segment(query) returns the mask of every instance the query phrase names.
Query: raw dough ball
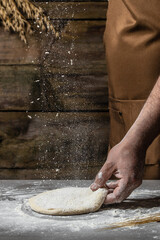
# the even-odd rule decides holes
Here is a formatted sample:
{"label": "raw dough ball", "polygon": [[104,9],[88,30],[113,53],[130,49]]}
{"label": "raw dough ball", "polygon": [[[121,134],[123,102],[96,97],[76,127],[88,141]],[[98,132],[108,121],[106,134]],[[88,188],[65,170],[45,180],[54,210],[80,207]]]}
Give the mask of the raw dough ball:
{"label": "raw dough ball", "polygon": [[63,188],[49,191],[39,194],[36,196],[29,199],[29,202],[31,209],[39,213],[53,215],[70,215],[86,213],[93,212],[97,211],[101,206],[103,203],[108,191],[104,188],[101,188],[93,192],[90,188],[89,188],[67,187],[69,188]]}

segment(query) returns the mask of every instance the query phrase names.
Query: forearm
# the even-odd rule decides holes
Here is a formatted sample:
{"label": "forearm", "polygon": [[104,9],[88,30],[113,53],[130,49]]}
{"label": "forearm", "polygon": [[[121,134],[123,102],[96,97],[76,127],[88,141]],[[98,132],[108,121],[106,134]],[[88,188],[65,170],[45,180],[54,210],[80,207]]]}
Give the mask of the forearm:
{"label": "forearm", "polygon": [[160,132],[160,75],[157,81],[141,111],[139,115],[134,123],[125,136],[122,140],[123,143],[127,143],[131,144],[140,149],[143,148],[144,150],[148,150],[147,149],[152,142],[158,135]]}

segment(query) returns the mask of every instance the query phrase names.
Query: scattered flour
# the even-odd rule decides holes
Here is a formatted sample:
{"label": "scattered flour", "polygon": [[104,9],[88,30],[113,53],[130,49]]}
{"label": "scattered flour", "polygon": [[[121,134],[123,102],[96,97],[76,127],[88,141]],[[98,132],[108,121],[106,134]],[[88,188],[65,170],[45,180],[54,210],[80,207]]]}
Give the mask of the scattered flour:
{"label": "scattered flour", "polygon": [[[110,206],[104,206],[97,212],[87,214],[70,216],[49,216],[33,212],[25,199],[30,198],[37,193],[41,193],[47,189],[53,189],[52,181],[45,185],[45,182],[34,182],[29,185],[25,184],[24,186],[18,187],[12,186],[4,187],[2,183],[0,186],[1,197],[0,206],[1,224],[0,229],[0,233],[2,228],[4,233],[6,228],[6,233],[7,235],[9,230],[11,233],[18,232],[24,233],[25,232],[30,232],[41,231],[42,233],[48,231],[47,229],[54,234],[55,230],[64,233],[68,231],[75,232],[82,232],[83,229],[88,231],[95,230],[109,226],[109,225],[136,218],[146,217],[152,214],[160,213],[160,190],[138,189],[131,194],[128,200],[127,200],[121,204]],[[152,235],[152,239],[159,239],[159,231],[157,227],[157,230],[152,229],[151,233]],[[140,226],[131,227],[131,229],[141,229],[145,228],[145,224]],[[60,188],[64,186],[59,180],[55,188]],[[124,229],[121,230],[126,232],[128,228]],[[117,228],[113,231],[119,231]],[[69,185],[69,182],[66,184]]]}

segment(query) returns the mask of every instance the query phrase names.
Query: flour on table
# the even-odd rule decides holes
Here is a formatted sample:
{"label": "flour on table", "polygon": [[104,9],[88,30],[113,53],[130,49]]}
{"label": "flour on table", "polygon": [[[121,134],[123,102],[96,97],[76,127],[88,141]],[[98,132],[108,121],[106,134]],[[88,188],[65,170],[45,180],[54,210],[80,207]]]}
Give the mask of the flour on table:
{"label": "flour on table", "polygon": [[90,188],[84,188],[86,187],[81,188],[77,187],[67,187],[69,188],[65,188],[57,189],[45,192],[42,193],[29,199],[29,204],[32,210],[33,210],[39,213],[53,215],[70,215],[86,213],[94,212],[98,210],[101,206],[103,203],[108,191],[104,188],[101,188],[96,191],[93,192]]}

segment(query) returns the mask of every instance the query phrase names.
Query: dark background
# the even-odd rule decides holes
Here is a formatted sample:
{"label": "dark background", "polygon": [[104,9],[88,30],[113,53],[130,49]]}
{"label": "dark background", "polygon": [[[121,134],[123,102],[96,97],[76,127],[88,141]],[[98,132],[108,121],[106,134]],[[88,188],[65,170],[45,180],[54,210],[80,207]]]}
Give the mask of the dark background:
{"label": "dark background", "polygon": [[37,6],[41,6],[52,20],[53,24],[57,30],[61,32],[61,37],[55,41],[53,34],[42,32],[34,22],[28,19],[35,30],[32,36],[27,35],[28,45],[24,44],[16,33],[6,32],[1,23],[0,28],[0,179],[33,179],[37,178],[70,179],[93,179],[105,160],[107,155],[109,126],[108,119],[107,75],[103,37],[106,20],[107,1],[33,1]]}

